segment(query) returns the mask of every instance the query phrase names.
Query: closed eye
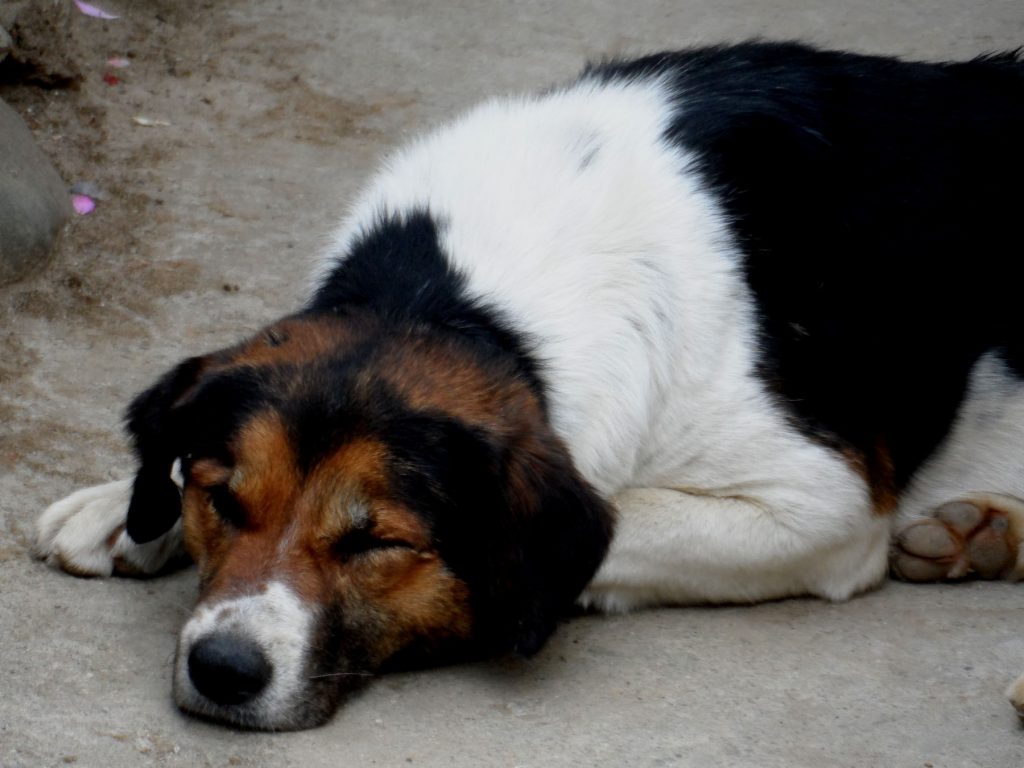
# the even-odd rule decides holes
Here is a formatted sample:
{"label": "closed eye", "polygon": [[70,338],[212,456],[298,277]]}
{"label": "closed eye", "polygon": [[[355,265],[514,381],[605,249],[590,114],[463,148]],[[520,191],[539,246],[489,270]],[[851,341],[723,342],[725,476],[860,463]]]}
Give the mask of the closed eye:
{"label": "closed eye", "polygon": [[336,555],[344,561],[371,552],[392,549],[413,549],[414,547],[408,542],[396,539],[386,539],[375,536],[368,530],[364,528],[357,528],[347,533],[336,542],[333,548]]}
{"label": "closed eye", "polygon": [[245,510],[236,497],[232,494],[227,485],[217,485],[207,489],[211,503],[218,516],[227,523],[236,528],[243,528],[248,520]]}

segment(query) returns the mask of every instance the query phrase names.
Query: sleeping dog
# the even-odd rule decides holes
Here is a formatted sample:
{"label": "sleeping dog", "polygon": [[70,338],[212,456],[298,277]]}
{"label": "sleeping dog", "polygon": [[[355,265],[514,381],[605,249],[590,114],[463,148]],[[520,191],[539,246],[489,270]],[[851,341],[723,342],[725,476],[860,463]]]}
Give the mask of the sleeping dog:
{"label": "sleeping dog", "polygon": [[894,575],[912,581],[1024,577],[1024,340],[1020,224],[1024,167],[1024,64],[1013,53],[948,64],[910,63],[786,44],[754,43],[683,51],[591,66],[574,82],[535,96],[492,100],[397,152],[369,184],[335,234],[305,306],[232,347],[185,360],[135,399],[126,418],[139,464],[135,478],[80,491],[48,508],[38,524],[38,554],[74,575],[155,574],[186,552],[199,566],[200,601],[180,634],[173,695],[185,711],[244,727],[291,730],[325,722],[355,680],[380,669],[505,652],[536,653],[574,603],[614,612],[654,605],[760,601],[804,594],[842,601]]}

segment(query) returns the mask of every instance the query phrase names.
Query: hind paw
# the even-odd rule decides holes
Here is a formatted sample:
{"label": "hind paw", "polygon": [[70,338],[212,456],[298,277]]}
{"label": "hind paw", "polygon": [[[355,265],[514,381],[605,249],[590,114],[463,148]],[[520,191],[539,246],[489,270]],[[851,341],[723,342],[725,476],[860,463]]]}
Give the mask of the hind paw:
{"label": "hind paw", "polygon": [[914,520],[898,531],[894,538],[890,564],[894,576],[911,582],[928,582],[971,577],[1015,580],[1024,577],[1024,556],[1021,545],[1024,534],[1024,501],[996,494],[980,494],[944,504],[935,510],[932,517]]}

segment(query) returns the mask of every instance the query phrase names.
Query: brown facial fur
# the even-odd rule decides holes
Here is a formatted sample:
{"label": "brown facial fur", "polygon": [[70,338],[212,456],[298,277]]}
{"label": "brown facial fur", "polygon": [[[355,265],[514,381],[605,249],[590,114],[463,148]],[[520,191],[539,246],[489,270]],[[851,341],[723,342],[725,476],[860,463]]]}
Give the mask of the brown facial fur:
{"label": "brown facial fur", "polygon": [[[257,596],[280,584],[303,618],[284,617],[278,627],[298,631],[284,640],[280,681],[291,681],[265,700],[285,710],[260,724],[286,727],[315,724],[331,713],[354,679],[378,669],[511,650],[530,656],[539,650],[599,564],[611,539],[612,511],[577,473],[567,451],[549,426],[540,387],[531,368],[492,337],[467,334],[441,323],[400,322],[356,309],[339,312],[309,312],[285,318],[238,345],[180,363],[132,401],[128,424],[140,462],[127,521],[128,533],[138,542],[155,540],[183,515],[185,544],[200,570],[200,609],[186,631],[203,632],[233,610],[224,601]],[[211,712],[191,665],[207,640],[182,637],[175,680],[181,707],[203,715]],[[253,714],[245,705],[236,711],[219,707],[213,716],[249,725]],[[167,475],[178,458],[187,477],[182,498]],[[274,630],[276,608],[270,607],[267,620],[253,619],[252,631]]]}
{"label": "brown facial fur", "polygon": [[[485,647],[535,653],[591,573],[607,545],[611,515],[578,479],[566,452],[549,427],[541,398],[516,366],[453,335],[415,326],[396,331],[372,317],[323,315],[287,317],[238,345],[190,362],[197,375],[170,402],[193,437],[182,438],[188,476],[182,504],[186,545],[200,569],[200,603],[210,606],[237,596],[259,594],[272,582],[282,582],[307,606],[315,619],[308,673],[314,680],[343,682],[336,670],[374,671],[383,665],[470,654]],[[465,495],[452,507],[419,501],[451,491]],[[460,452],[454,476],[444,475],[455,465],[429,463],[449,450]],[[309,696],[333,708],[319,681]],[[418,443],[421,428],[426,441],[439,440],[437,449]],[[455,521],[479,503],[479,515]],[[494,471],[480,491],[467,490]],[[409,482],[435,482],[411,492]],[[566,551],[583,553],[567,560]]]}
{"label": "brown facial fur", "polygon": [[[209,458],[194,461],[183,503],[186,545],[199,566],[202,587],[200,602],[214,603],[239,594],[258,592],[271,580],[285,581],[308,605],[344,612],[344,626],[367,635],[357,639],[367,662],[378,665],[413,642],[434,644],[449,638],[467,638],[472,627],[467,588],[449,572],[432,547],[429,531],[414,513],[389,499],[386,445],[365,438],[341,445],[306,474],[300,471],[281,416],[269,409],[253,416],[238,432],[231,447],[236,462],[231,468]],[[226,484],[245,521],[238,528],[223,519],[214,508],[208,489]],[[376,540],[396,544],[341,557],[335,545],[361,527]]]}
{"label": "brown facial fur", "polygon": [[[366,371],[366,385],[373,387],[371,379],[392,386],[413,409],[448,413],[466,423],[502,431],[542,419],[540,403],[525,381],[511,378],[499,386],[463,351],[434,337],[408,335],[401,343],[383,346],[371,370]],[[328,355],[342,354],[374,335],[374,326],[358,319],[346,321],[336,317],[319,315],[312,317],[287,317],[264,329],[246,341],[205,358],[200,374],[205,375],[245,366],[277,366],[306,363]]]}
{"label": "brown facial fur", "polygon": [[457,416],[461,421],[505,433],[541,417],[540,404],[525,382],[512,379],[499,386],[478,367],[457,350],[432,340],[418,339],[400,347],[391,348],[382,359],[380,367],[381,377],[405,398],[411,408],[436,411]]}
{"label": "brown facial fur", "polygon": [[285,318],[264,329],[253,337],[228,351],[231,365],[279,365],[309,361],[351,345],[359,336],[354,325],[329,316],[318,316],[314,318],[303,318],[293,317]]}
{"label": "brown facial fur", "polygon": [[311,317],[286,317],[263,329],[248,339],[204,358],[201,376],[241,366],[277,366],[303,363],[331,353],[336,353],[351,346],[362,336],[355,325],[327,315]]}

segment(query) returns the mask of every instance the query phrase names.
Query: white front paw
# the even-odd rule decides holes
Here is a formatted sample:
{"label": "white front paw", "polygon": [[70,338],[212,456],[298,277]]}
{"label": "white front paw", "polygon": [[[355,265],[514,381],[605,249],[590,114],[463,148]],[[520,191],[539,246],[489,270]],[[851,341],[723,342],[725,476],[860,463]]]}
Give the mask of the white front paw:
{"label": "white front paw", "polygon": [[137,544],[130,539],[125,531],[126,519],[132,491],[132,480],[122,480],[80,490],[50,506],[37,521],[35,554],[49,564],[77,576],[145,575],[158,573],[170,560],[182,556],[182,533],[180,521],[165,535],[152,542]]}
{"label": "white front paw", "polygon": [[1024,720],[1024,674],[1013,683],[1007,691],[1007,697],[1016,710],[1019,716]]}

